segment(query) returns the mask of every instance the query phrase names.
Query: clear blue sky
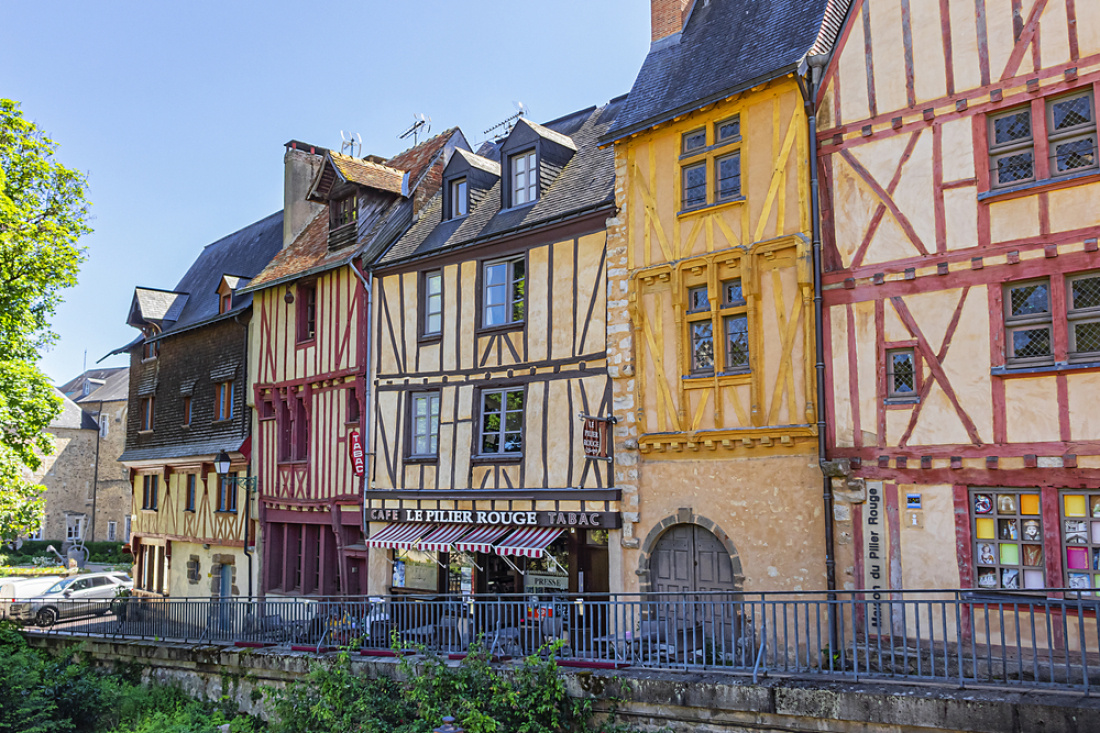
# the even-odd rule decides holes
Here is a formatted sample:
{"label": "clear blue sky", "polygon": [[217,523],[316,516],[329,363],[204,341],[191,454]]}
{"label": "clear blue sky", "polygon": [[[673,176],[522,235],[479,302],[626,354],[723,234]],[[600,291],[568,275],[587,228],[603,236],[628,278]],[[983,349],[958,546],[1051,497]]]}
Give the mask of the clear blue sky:
{"label": "clear blue sky", "polygon": [[[89,365],[137,334],[124,323],[135,285],[172,288],[204,245],[282,208],[282,145],[292,138],[338,149],[341,129],[363,135],[363,154],[392,155],[408,146],[397,138],[419,112],[431,116],[435,131],[458,125],[473,143],[485,129],[513,112],[513,100],[527,104],[535,121],[546,121],[628,92],[649,46],[649,2],[642,0],[557,0],[547,3],[495,0],[316,1],[312,2],[132,2],[83,0],[5,4],[0,30],[0,96],[20,101],[24,112],[60,143],[59,161],[89,174],[94,233],[81,242],[89,251],[77,287],[68,291],[53,323],[60,337],[41,365],[57,384],[80,373],[85,350]],[[125,365],[127,359],[115,356],[102,365]]]}

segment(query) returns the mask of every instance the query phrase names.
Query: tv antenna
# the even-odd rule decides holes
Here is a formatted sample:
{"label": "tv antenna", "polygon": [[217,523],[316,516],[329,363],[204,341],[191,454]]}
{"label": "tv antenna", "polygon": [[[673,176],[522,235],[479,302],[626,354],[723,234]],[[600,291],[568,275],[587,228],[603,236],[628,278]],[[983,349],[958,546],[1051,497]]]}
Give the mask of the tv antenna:
{"label": "tv antenna", "polygon": [[422,113],[414,114],[414,123],[401,134],[399,135],[399,139],[405,139],[412,135],[413,139],[413,145],[417,145],[418,137],[423,127],[423,134],[430,132],[431,126],[431,118]]}
{"label": "tv antenna", "polygon": [[530,114],[530,110],[522,101],[513,101],[513,106],[517,109],[515,113],[498,123],[485,130],[482,134],[489,135],[499,128],[508,127],[512,123],[516,120],[522,117],[528,117]]}
{"label": "tv antenna", "polygon": [[341,154],[347,154],[353,157],[360,157],[362,146],[362,137],[357,133],[348,133],[345,137],[345,132],[341,129]]}

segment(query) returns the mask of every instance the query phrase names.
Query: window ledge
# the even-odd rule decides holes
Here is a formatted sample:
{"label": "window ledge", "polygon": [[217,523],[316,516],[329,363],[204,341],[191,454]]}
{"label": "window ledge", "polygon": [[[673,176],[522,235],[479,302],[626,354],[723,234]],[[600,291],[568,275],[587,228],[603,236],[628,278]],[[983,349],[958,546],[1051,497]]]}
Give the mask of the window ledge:
{"label": "window ledge", "polygon": [[538,203],[540,199],[536,198],[535,200],[522,204],[501,209],[496,213],[499,215],[519,211],[523,209],[531,207]]}
{"label": "window ledge", "polygon": [[1007,377],[1011,376],[1066,372],[1070,371],[1095,369],[1100,368],[1100,356],[1095,360],[1089,361],[1058,362],[1053,364],[1024,366],[996,366],[991,368],[991,375]]}
{"label": "window ledge", "polygon": [[238,510],[224,510],[218,509],[213,513],[217,514],[236,515]]}
{"label": "window ledge", "polygon": [[138,430],[138,434],[139,436],[143,436],[152,435],[155,431],[151,429],[145,429],[143,430]]}
{"label": "window ledge", "polygon": [[153,356],[151,357],[146,357],[142,358],[141,363],[144,364],[154,361],[155,361],[159,358],[157,356]]}
{"label": "window ledge", "polygon": [[481,327],[477,329],[475,335],[478,336],[497,333],[515,331],[522,331],[526,325],[526,321],[521,321],[501,325],[497,325],[485,327]]}
{"label": "window ledge", "polygon": [[233,416],[228,418],[220,419],[216,419],[210,422],[212,426],[219,426],[232,423],[234,420]]}
{"label": "window ledge", "polygon": [[418,337],[418,344],[423,345],[429,345],[441,342],[442,340],[442,333],[423,334]]}
{"label": "window ledge", "polygon": [[472,464],[503,464],[520,463],[523,459],[523,453],[518,454],[498,455],[475,455],[470,458]]}
{"label": "window ledge", "polygon": [[277,463],[278,466],[290,466],[307,465],[310,459],[306,458],[304,459],[294,459],[278,460]]}
{"label": "window ledge", "polygon": [[1023,193],[1037,193],[1074,184],[1086,182],[1090,179],[1100,180],[1100,169],[1094,168],[1067,175],[1047,178],[1012,186],[993,188],[978,194],[977,198],[979,202],[994,201],[1010,198]]}
{"label": "window ledge", "polygon": [[683,386],[687,389],[704,388],[713,386],[714,381],[717,377],[719,386],[732,386],[749,383],[752,377],[751,370],[738,370],[718,373],[716,378],[715,374],[698,375],[682,375]]}
{"label": "window ledge", "polygon": [[[434,456],[407,456],[404,461],[407,464],[413,465],[434,464],[438,462],[438,455]],[[475,456],[474,460],[476,460]]]}
{"label": "window ledge", "polygon": [[316,335],[307,339],[299,340],[296,341],[296,347],[301,348],[316,345]]}
{"label": "window ledge", "polygon": [[746,202],[746,197],[742,195],[727,199],[718,202],[681,210],[675,215],[679,218],[687,217],[702,212],[707,212]]}
{"label": "window ledge", "polygon": [[886,398],[883,403],[888,407],[909,407],[920,403],[920,397],[906,398],[895,397],[893,398]]}

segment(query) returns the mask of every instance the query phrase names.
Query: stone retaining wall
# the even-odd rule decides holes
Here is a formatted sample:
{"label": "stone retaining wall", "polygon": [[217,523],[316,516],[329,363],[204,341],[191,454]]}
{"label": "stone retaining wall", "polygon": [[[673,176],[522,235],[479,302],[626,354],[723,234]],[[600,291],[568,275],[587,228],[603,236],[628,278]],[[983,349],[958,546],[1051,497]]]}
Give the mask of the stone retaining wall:
{"label": "stone retaining wall", "polygon": [[[922,733],[936,731],[970,731],[984,733],[1083,733],[1100,730],[1100,697],[1078,694],[955,689],[937,686],[857,684],[768,679],[754,685],[750,679],[732,676],[635,670],[566,670],[567,684],[573,696],[595,698],[597,709],[607,710],[616,699],[620,718],[644,729],[722,733],[814,732],[819,733]],[[102,665],[135,664],[143,667],[146,680],[178,684],[196,697],[236,699],[242,711],[263,715],[261,686],[282,686],[306,675],[314,655],[273,650],[144,642],[113,642],[84,640],[83,652]],[[359,674],[396,676],[399,668],[395,659],[363,657],[352,660]],[[29,633],[30,645],[57,651],[73,646],[78,640]]]}

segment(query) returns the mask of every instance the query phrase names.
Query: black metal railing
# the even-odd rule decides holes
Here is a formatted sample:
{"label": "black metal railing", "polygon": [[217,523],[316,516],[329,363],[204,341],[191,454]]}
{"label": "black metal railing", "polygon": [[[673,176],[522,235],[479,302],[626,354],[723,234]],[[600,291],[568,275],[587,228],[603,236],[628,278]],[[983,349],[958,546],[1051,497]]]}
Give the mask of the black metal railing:
{"label": "black metal railing", "polygon": [[1019,592],[986,593],[964,590],[836,592],[832,599],[824,592],[559,595],[462,595],[311,598],[172,599],[137,597],[92,601],[58,600],[45,615],[40,607],[21,609],[28,631],[57,635],[174,642],[277,646],[318,653],[348,647],[367,656],[426,652],[458,657],[476,643],[501,660],[543,652],[552,646],[562,665],[724,671],[733,673],[946,682],[961,686],[995,684],[1028,688],[1051,687],[1082,689],[1087,693],[1100,678],[1098,606],[1100,599],[1066,589],[1041,596]]}

